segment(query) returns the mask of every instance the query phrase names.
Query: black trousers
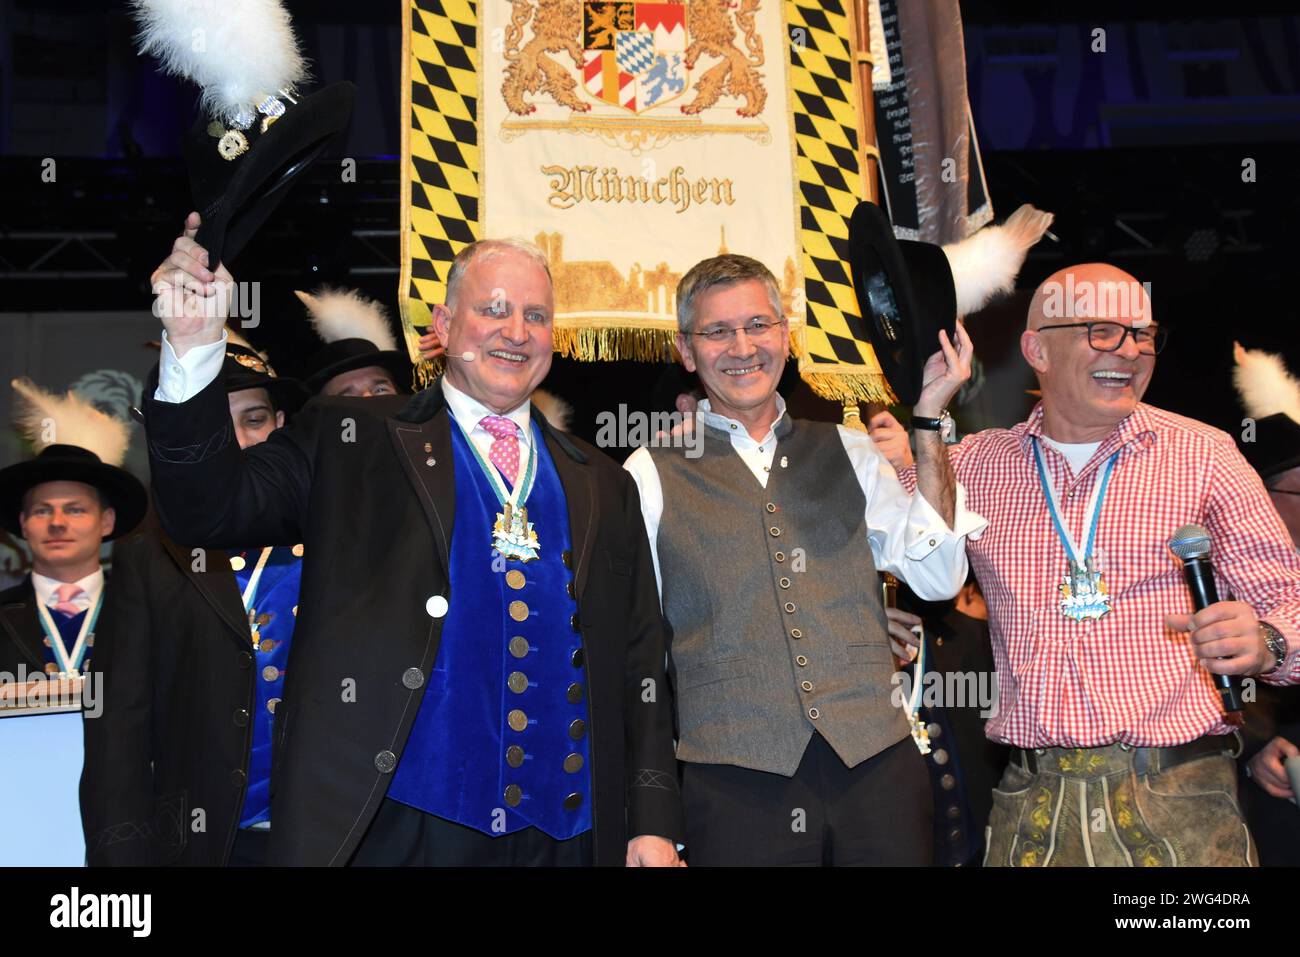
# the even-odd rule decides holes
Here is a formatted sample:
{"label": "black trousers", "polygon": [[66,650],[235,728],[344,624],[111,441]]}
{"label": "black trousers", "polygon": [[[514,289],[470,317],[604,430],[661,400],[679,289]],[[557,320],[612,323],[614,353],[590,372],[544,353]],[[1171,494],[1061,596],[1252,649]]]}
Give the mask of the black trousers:
{"label": "black trousers", "polygon": [[397,801],[385,799],[351,862],[351,866],[419,866],[450,867],[498,866],[561,867],[591,866],[594,857],[590,831],[566,841],[556,840],[535,827],[495,837],[424,812]]}
{"label": "black trousers", "polygon": [[931,865],[933,804],[925,761],[909,737],[849,769],[820,734],[814,733],[794,777],[724,765],[682,763],[682,795],[687,829],[686,858],[690,866],[794,866]]}

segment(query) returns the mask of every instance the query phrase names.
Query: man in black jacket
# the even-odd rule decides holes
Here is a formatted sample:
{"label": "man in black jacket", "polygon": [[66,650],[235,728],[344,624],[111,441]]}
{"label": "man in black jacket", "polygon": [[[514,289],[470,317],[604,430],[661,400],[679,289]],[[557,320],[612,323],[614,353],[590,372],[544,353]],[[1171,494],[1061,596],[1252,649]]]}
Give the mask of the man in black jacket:
{"label": "man in black jacket", "polygon": [[[117,544],[114,551],[114,585],[100,620],[103,652],[98,663],[105,677],[103,715],[85,722],[85,757],[80,792],[88,861],[93,866],[169,864],[264,864],[270,825],[270,779],[273,715],[283,695],[284,667],[291,647],[301,574],[301,546],[260,547],[230,552],[180,546],[166,536],[154,520]],[[242,449],[264,442],[306,398],[297,381],[276,376],[264,359],[250,348],[228,342],[221,375],[236,440]]]}
{"label": "man in black jacket", "polygon": [[451,269],[446,305],[435,308],[435,327],[452,358],[445,380],[413,397],[319,398],[266,443],[241,452],[235,444],[212,363],[223,339],[215,289],[232,278],[193,241],[199,218],[195,213],[155,281],[165,332],[159,380],[146,387],[146,417],[157,507],[165,527],[181,542],[235,548],[251,540],[305,543],[299,620],[283,705],[276,711],[278,762],[270,862],[300,864],[678,864],[673,842],[683,834],[671,735],[671,702],[664,677],[665,637],[635,487],[619,466],[590,447],[551,429],[528,402],[551,365],[553,301],[549,272],[539,252],[520,242],[479,242],[461,251]]}

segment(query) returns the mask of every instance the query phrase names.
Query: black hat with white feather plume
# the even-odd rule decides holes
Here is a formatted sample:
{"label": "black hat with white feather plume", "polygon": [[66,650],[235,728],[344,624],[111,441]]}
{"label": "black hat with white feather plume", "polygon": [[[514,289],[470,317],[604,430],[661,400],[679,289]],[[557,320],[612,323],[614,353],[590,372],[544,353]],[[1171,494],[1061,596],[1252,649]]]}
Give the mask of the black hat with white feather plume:
{"label": "black hat with white feather plume", "polygon": [[413,373],[408,353],[399,350],[384,307],[355,290],[339,290],[326,287],[313,293],[294,291],[307,308],[313,328],[326,345],[308,358],[299,371],[300,378],[311,394],[319,394],[331,379],[344,373],[376,365],[388,372],[400,391],[407,391]]}
{"label": "black hat with white feather plume", "polygon": [[145,516],[148,500],[144,485],[121,467],[129,444],[128,424],[101,411],[74,391],[61,395],[50,393],[24,378],[11,382],[19,400],[14,421],[28,442],[39,450],[35,457],[0,470],[0,526],[15,535],[22,536],[20,517],[27,491],[40,484],[56,481],[75,481],[95,488],[116,512],[113,531],[107,538],[114,539],[132,530]]}
{"label": "black hat with white feather plume", "polygon": [[138,39],[140,51],[158,57],[165,72],[185,77],[201,87],[200,115],[183,144],[194,200],[203,220],[195,241],[208,251],[212,267],[237,255],[288,192],[288,186],[345,129],[350,118],[356,88],[349,82],[338,82],[306,94],[307,69],[282,0],[130,0],[141,29]]}

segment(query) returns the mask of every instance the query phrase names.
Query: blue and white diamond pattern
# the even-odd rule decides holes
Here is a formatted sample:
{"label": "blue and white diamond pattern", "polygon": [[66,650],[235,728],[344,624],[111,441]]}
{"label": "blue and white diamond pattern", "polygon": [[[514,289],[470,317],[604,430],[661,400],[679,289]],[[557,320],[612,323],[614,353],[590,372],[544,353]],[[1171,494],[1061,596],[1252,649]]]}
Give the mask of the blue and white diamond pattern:
{"label": "blue and white diamond pattern", "polygon": [[655,56],[654,35],[648,32],[632,32],[622,31],[616,35],[616,62],[619,69],[637,76],[649,70],[654,64]]}

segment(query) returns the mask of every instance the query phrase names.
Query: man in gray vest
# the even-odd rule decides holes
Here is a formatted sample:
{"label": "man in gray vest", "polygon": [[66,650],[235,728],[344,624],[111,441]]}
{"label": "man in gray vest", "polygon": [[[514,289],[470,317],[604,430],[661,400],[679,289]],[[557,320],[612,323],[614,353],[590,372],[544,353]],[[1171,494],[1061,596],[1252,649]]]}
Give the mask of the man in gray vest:
{"label": "man in gray vest", "polygon": [[[677,289],[678,347],[685,369],[698,373],[708,398],[699,403],[694,425],[704,433],[689,449],[641,448],[625,464],[636,480],[659,583],[662,609],[672,633],[670,672],[676,691],[688,862],[694,865],[930,864],[932,803],[926,769],[903,711],[890,703],[894,665],[876,571],[887,570],[902,578],[924,599],[950,599],[966,578],[965,538],[985,525],[965,508],[938,431],[917,432],[918,492],[910,497],[865,432],[789,418],[777,390],[790,345],[776,280],[763,264],[744,256],[724,255],[700,262],[683,277]],[[941,349],[927,363],[914,416],[938,418],[970,373],[971,343],[959,323],[954,343],[940,332]]]}

